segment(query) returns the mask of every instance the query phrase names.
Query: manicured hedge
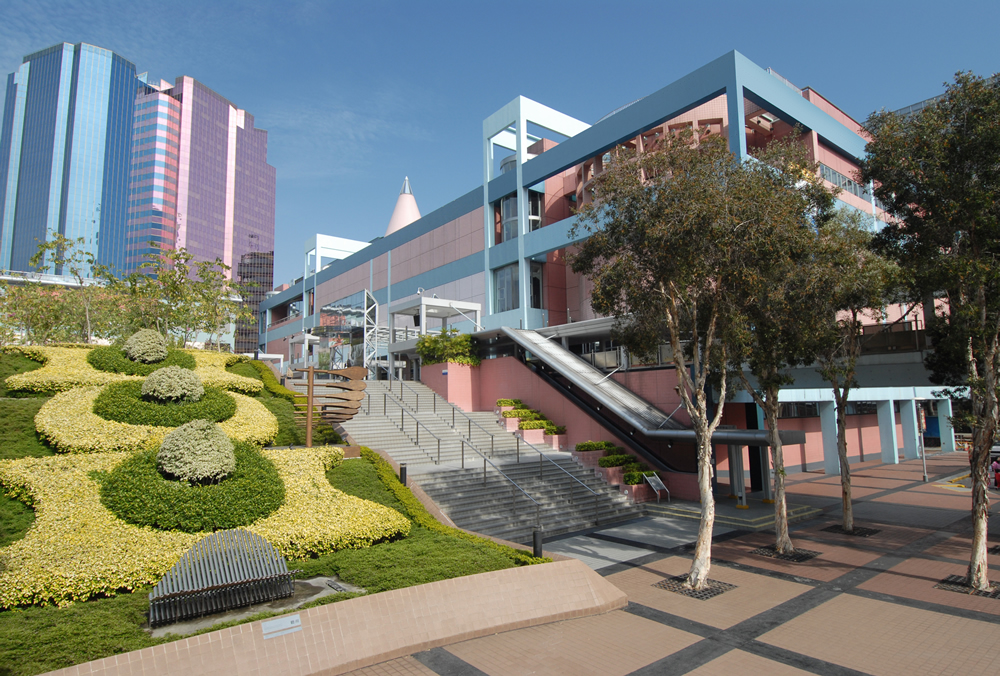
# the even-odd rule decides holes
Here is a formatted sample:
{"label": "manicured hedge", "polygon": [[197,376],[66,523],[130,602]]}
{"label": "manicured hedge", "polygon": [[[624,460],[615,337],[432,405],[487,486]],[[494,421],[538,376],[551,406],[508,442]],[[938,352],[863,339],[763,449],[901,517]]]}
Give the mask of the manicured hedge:
{"label": "manicured hedge", "polygon": [[416,524],[438,532],[448,534],[495,549],[509,558],[517,565],[528,565],[551,562],[549,557],[537,558],[525,551],[502,545],[487,539],[456,528],[446,526],[435,519],[412,493],[411,491],[400,483],[391,465],[374,451],[366,447],[361,447],[360,452],[362,457],[373,464],[382,483],[403,505],[410,519]]}
{"label": "manicured hedge", "polygon": [[195,485],[167,479],[158,471],[155,452],[143,452],[125,460],[107,475],[99,479],[101,502],[120,519],[131,524],[165,530],[194,533],[246,526],[272,513],[280,507],[286,497],[284,484],[275,466],[249,444],[240,443],[233,445],[237,468],[219,484]]}
{"label": "manicured hedge", "polygon": [[87,361],[91,345],[86,349],[77,349],[69,347],[29,346],[8,346],[1,349],[7,354],[20,354],[24,357],[44,364],[41,368],[8,376],[4,383],[10,393],[25,394],[43,394],[48,395],[69,390],[78,387],[96,386],[124,380],[133,380],[139,377],[99,371],[93,368]]}
{"label": "manicured hedge", "polygon": [[297,398],[304,401],[305,396],[284,387],[280,383],[268,365],[260,361],[255,360],[248,362],[259,374],[264,386],[272,395],[283,398],[295,404]]}
{"label": "manicured hedge", "polygon": [[631,471],[623,473],[623,483],[627,485],[636,485],[644,483],[644,476],[651,476],[656,475],[656,471]]}
{"label": "manicured hedge", "polygon": [[[103,388],[77,388],[57,395],[43,405],[35,417],[35,425],[39,435],[61,453],[101,453],[119,451],[133,452],[158,448],[163,438],[172,428],[163,426],[137,425],[104,419],[93,412],[94,403]],[[269,443],[278,435],[278,421],[258,400],[236,393],[230,393],[236,404],[236,414],[219,424],[232,441],[244,441],[261,446]]]}
{"label": "manicured hedge", "polygon": [[519,407],[522,403],[520,399],[508,399],[502,398],[497,400],[496,406],[501,407],[505,407],[510,406]]}
{"label": "manicured hedge", "polygon": [[578,451],[592,451],[601,450],[614,451],[618,450],[614,443],[609,441],[588,441],[584,442],[576,443],[575,450]]}
{"label": "manicured hedge", "polygon": [[206,388],[203,396],[198,402],[159,402],[144,400],[141,394],[142,383],[134,381],[109,384],[98,396],[94,403],[94,413],[104,419],[136,425],[145,425],[169,427],[177,427],[197,419],[202,419],[221,422],[231,418],[236,412],[236,403],[231,395],[217,388],[212,387]]}
{"label": "manicured hedge", "polygon": [[615,455],[609,455],[598,459],[598,463],[600,467],[621,467],[635,462],[635,457],[627,454],[617,454]]}
{"label": "manicured hedge", "polygon": [[145,376],[160,368],[167,366],[178,366],[193,370],[196,366],[195,358],[187,352],[173,349],[169,350],[166,358],[159,362],[153,363],[145,363],[130,360],[121,348],[114,346],[100,346],[92,349],[87,356],[87,362],[97,370],[106,372]]}

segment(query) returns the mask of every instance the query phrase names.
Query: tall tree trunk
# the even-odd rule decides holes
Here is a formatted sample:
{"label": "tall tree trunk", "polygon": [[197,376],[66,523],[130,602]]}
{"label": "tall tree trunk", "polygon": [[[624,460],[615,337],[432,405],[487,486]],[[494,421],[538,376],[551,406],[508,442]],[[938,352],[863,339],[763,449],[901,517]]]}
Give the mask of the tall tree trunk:
{"label": "tall tree trunk", "polygon": [[851,478],[847,454],[846,429],[846,410],[849,387],[845,386],[841,388],[834,382],[834,393],[836,405],[837,433],[837,449],[839,461],[842,493],[842,527],[847,532],[853,532],[854,528],[852,500]]}
{"label": "tall tree trunk", "polygon": [[794,553],[794,547],[790,539],[788,531],[787,508],[785,493],[785,473],[783,459],[783,451],[778,428],[778,416],[780,409],[777,390],[769,388],[765,393],[763,406],[768,429],[768,433],[772,454],[772,462],[775,474],[774,480],[775,520],[776,549],[779,553],[788,554]]}
{"label": "tall tree trunk", "polygon": [[[973,410],[977,423],[973,431],[973,450],[971,460],[973,533],[971,554],[967,577],[968,587],[978,590],[989,590],[987,541],[989,499],[987,494],[988,478],[988,463],[990,452],[997,429],[998,407],[996,362],[997,354],[997,339],[995,335],[982,360],[982,374],[977,373],[976,361],[970,358],[970,371],[974,379],[977,374],[981,378],[981,386],[972,387]],[[972,349],[970,340],[970,354]]]}
{"label": "tall tree trunk", "polygon": [[688,575],[688,585],[694,589],[700,589],[704,587],[707,581],[711,563],[711,550],[715,513],[715,504],[712,489],[711,440],[705,424],[699,424],[702,432],[698,441],[698,481],[701,504],[701,513],[697,541],[695,546],[694,559]]}

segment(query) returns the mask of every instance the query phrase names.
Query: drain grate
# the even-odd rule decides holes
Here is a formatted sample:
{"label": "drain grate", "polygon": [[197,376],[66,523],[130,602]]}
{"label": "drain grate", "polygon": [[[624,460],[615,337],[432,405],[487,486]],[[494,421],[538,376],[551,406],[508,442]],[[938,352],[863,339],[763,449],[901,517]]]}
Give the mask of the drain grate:
{"label": "drain grate", "polygon": [[860,527],[855,527],[853,531],[847,531],[840,525],[834,525],[821,529],[823,532],[827,532],[845,535],[848,535],[867,538],[881,532],[879,529]]}
{"label": "drain grate", "polygon": [[768,546],[759,548],[751,551],[750,553],[792,563],[801,563],[812,559],[820,555],[820,552],[802,549],[797,549],[791,554],[784,554],[777,552],[773,544]]}
{"label": "drain grate", "polygon": [[993,585],[989,591],[971,590],[966,583],[966,577],[959,575],[949,575],[933,588],[956,592],[968,595],[1000,600],[1000,585]]}
{"label": "drain grate", "polygon": [[682,575],[666,578],[652,585],[652,586],[699,600],[708,600],[738,587],[735,585],[710,579],[706,580],[706,586],[700,590],[696,590],[685,587],[687,576]]}

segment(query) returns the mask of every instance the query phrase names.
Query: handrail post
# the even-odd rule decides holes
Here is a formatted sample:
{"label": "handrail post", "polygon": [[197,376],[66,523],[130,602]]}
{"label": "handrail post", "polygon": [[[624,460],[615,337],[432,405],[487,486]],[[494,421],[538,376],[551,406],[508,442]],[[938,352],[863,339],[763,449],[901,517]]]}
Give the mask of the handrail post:
{"label": "handrail post", "polygon": [[485,457],[483,459],[483,483],[484,487],[486,486],[487,482],[487,461]]}
{"label": "handrail post", "polygon": [[543,480],[543,460],[544,456],[540,451],[539,453],[539,478]]}
{"label": "handrail post", "polygon": [[455,426],[455,409],[453,406],[452,411],[452,421],[451,426],[454,430]]}
{"label": "handrail post", "polygon": [[314,371],[311,365],[308,368],[307,392],[306,433],[306,447],[311,448],[312,446],[313,413],[314,399]]}
{"label": "handrail post", "polygon": [[437,462],[436,464],[440,465],[441,457],[441,441],[439,437],[437,440]]}
{"label": "handrail post", "polygon": [[520,461],[520,437],[516,435],[515,434],[516,444],[516,462],[519,463]]}
{"label": "handrail post", "polygon": [[387,412],[387,393],[383,392],[383,416],[387,415],[386,410]]}
{"label": "handrail post", "polygon": [[599,518],[599,513],[598,494],[595,493],[594,497],[595,501],[595,525],[600,525]]}
{"label": "handrail post", "polygon": [[[419,432],[420,426],[421,425],[417,424],[415,425],[416,431],[416,443],[419,448],[420,443],[419,438]],[[415,419],[415,423],[417,422]]]}
{"label": "handrail post", "polygon": [[494,453],[494,446],[495,448],[494,439],[494,435],[491,434],[491,452],[490,456],[492,460]]}
{"label": "handrail post", "polygon": [[464,451],[465,442],[463,439],[461,442],[461,466],[464,470],[465,466],[465,449]]}

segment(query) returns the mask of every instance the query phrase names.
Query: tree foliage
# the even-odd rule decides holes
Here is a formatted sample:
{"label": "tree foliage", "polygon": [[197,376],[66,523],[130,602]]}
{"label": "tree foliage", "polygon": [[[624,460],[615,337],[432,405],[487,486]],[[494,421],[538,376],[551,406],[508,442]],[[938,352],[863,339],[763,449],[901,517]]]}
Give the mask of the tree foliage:
{"label": "tree foliage", "polygon": [[988,589],[986,542],[987,512],[987,462],[1000,417],[997,392],[1000,351],[1000,167],[1000,86],[996,77],[989,80],[960,71],[939,101],[907,117],[883,111],[872,114],[864,125],[871,138],[861,170],[862,181],[875,181],[875,194],[885,206],[892,222],[878,234],[878,248],[895,258],[907,272],[915,300],[938,294],[946,300],[946,308],[928,327],[936,348],[926,362],[938,382],[964,385],[969,387],[973,420],[972,489],[974,533],[968,581],[974,589]]}

